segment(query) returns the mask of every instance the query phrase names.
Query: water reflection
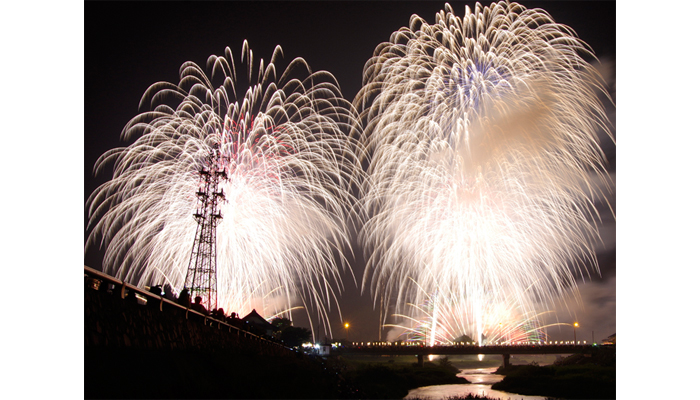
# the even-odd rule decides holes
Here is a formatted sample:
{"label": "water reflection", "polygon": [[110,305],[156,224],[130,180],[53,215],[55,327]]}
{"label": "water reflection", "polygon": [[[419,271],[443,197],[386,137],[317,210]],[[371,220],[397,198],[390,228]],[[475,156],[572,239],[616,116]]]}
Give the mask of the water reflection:
{"label": "water reflection", "polygon": [[501,375],[493,374],[497,368],[479,368],[477,369],[464,369],[456,376],[463,377],[473,383],[469,384],[458,384],[427,386],[411,390],[405,399],[439,400],[449,397],[465,396],[471,394],[481,396],[486,396],[493,399],[509,400],[545,400],[547,397],[539,396],[533,396],[523,395],[499,391],[491,389],[491,385],[502,380],[505,376]]}
{"label": "water reflection", "polygon": [[486,384],[491,385],[494,383],[501,381],[504,377],[504,375],[493,374],[498,368],[479,368],[477,369],[467,369],[461,370],[461,372],[457,374],[458,377],[462,377],[466,379],[474,384]]}

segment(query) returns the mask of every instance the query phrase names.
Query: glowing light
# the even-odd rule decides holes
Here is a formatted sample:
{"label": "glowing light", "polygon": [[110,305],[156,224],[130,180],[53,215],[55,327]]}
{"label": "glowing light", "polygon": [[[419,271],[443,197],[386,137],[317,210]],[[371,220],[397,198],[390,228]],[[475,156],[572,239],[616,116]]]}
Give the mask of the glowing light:
{"label": "glowing light", "polygon": [[[442,307],[436,308],[435,301],[438,295],[434,294],[427,297],[422,305],[409,304],[410,315],[392,314],[400,321],[395,324],[384,324],[385,327],[401,328],[400,337],[404,337],[406,341],[411,342],[426,340],[432,345],[442,345],[449,344],[455,339],[471,331],[469,310],[468,303],[463,299],[452,298],[450,302],[445,302]],[[496,343],[507,341],[520,341],[527,338],[538,340],[546,338],[546,328],[567,324],[563,323],[543,324],[541,320],[549,311],[536,313],[519,310],[514,296],[510,296],[507,302],[499,303],[493,303],[487,302],[484,308],[482,326],[483,338]],[[413,286],[418,284],[412,281]]]}
{"label": "glowing light", "polygon": [[377,304],[420,322],[424,310],[414,306],[431,302],[432,321],[425,339],[434,344],[440,324],[449,324],[442,318],[457,306],[469,331],[481,346],[489,327],[487,308],[507,306],[518,313],[512,321],[536,314],[541,304],[549,305],[576,285],[576,275],[590,274],[588,263],[597,271],[594,248],[598,240],[594,202],[603,198],[611,183],[604,169],[605,160],[597,135],[610,135],[609,124],[600,99],[601,77],[579,54],[589,52],[587,45],[574,36],[569,28],[555,23],[542,10],[529,10],[516,3],[501,2],[484,8],[478,2],[473,11],[466,6],[464,18],[457,16],[448,4],[436,17],[436,24],[430,24],[414,14],[408,27],[394,33],[389,42],[379,45],[364,69],[363,87],[354,101],[365,124],[364,141],[367,145],[368,179],[362,194],[366,222],[360,236],[369,258],[363,280],[363,288],[369,287]]}
{"label": "glowing light", "polygon": [[[326,306],[336,299],[336,291],[342,288],[338,269],[347,264],[341,250],[349,245],[347,223],[352,205],[351,187],[357,184],[359,163],[354,154],[357,148],[356,115],[348,102],[343,99],[334,77],[328,71],[313,72],[303,59],[295,58],[285,69],[277,71],[282,50],[277,46],[268,64],[261,61],[256,71],[252,52],[244,41],[240,66],[228,47],[224,56],[211,56],[207,64],[210,74],[190,61],[182,65],[178,85],[160,81],[148,88],[141,101],[141,106],[153,109],[134,117],[123,130],[122,139],[133,142],[125,147],[112,149],[101,156],[95,167],[96,174],[113,164],[113,178],[93,192],[88,201],[90,237],[85,247],[96,244],[105,247],[104,267],[108,273],[138,285],[164,283],[182,289],[197,224],[192,216],[197,205],[198,172],[213,149],[219,147],[228,177],[220,187],[227,199],[221,206],[222,219],[218,226],[216,243],[219,307],[242,314],[255,308],[264,317],[284,311],[290,319],[293,306],[315,309],[328,327]],[[248,77],[243,85],[236,79]]]}

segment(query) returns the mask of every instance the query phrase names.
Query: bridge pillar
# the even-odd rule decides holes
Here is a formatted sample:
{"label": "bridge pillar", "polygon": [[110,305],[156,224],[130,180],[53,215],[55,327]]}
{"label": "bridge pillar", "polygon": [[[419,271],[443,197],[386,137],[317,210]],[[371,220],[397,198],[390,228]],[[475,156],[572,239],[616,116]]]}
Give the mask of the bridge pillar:
{"label": "bridge pillar", "polygon": [[423,367],[424,365],[424,359],[422,354],[418,354],[417,356],[418,362],[418,367]]}
{"label": "bridge pillar", "polygon": [[510,354],[502,354],[503,358],[503,367],[508,369],[509,365]]}

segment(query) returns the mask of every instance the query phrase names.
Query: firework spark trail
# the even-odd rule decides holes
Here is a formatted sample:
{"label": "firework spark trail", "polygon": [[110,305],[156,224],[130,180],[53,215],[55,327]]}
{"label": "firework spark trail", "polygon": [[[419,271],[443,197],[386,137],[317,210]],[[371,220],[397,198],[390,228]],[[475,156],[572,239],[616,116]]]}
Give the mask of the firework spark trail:
{"label": "firework spark trail", "polygon": [[345,266],[342,249],[349,248],[347,223],[352,205],[351,187],[359,185],[356,159],[357,117],[350,104],[343,99],[334,77],[328,72],[313,72],[303,59],[294,59],[277,79],[277,63],[283,52],[278,45],[267,65],[262,60],[256,73],[252,51],[244,41],[241,60],[250,85],[241,90],[233,55],[228,47],[224,56],[211,56],[206,65],[210,75],[193,62],[182,64],[179,85],[163,82],[152,85],[143,96],[140,107],[152,108],[130,120],[122,132],[123,140],[135,139],[131,145],[106,152],[95,165],[96,174],[114,164],[113,178],[93,192],[88,201],[90,237],[85,247],[99,243],[107,248],[103,264],[109,273],[139,285],[165,283],[182,289],[197,225],[192,215],[197,207],[197,193],[200,183],[198,172],[214,147],[219,147],[225,159],[228,179],[221,184],[227,200],[220,206],[223,218],[217,229],[217,242],[219,306],[228,311],[247,312],[264,299],[270,310],[257,309],[261,314],[274,315],[295,305],[296,298],[315,309],[327,325],[327,307],[336,301],[336,288],[342,289],[336,258]]}
{"label": "firework spark trail", "polygon": [[[466,299],[472,336],[481,337],[486,302],[506,304],[513,295],[521,312],[532,315],[538,303],[550,304],[568,288],[576,286],[575,277],[589,273],[585,265],[595,264],[594,244],[598,241],[594,203],[609,189],[610,181],[604,170],[604,155],[598,143],[598,133],[610,135],[609,124],[598,94],[605,92],[601,76],[581,56],[594,54],[567,26],[558,25],[541,9],[528,10],[518,4],[501,2],[487,7],[466,8],[464,19],[455,15],[448,3],[432,25],[414,14],[408,26],[392,34],[389,42],[380,44],[364,68],[363,87],[354,100],[365,126],[369,177],[363,188],[363,209],[367,219],[360,236],[369,258],[362,285],[372,289],[374,298],[395,299],[385,304],[400,311],[406,303],[422,304],[430,293],[445,293],[433,300],[436,307],[448,309],[449,299]],[[408,282],[413,278],[423,290]]]}
{"label": "firework spark trail", "polygon": [[[450,344],[472,329],[467,324],[469,320],[468,316],[471,307],[466,303],[470,300],[452,297],[446,298],[451,293],[426,293],[416,282],[412,281],[417,291],[422,293],[423,304],[408,304],[410,315],[394,314],[398,319],[405,322],[398,324],[385,324],[386,327],[398,328],[402,330],[398,337],[404,336],[407,341],[414,341],[425,342],[428,346]],[[484,338],[490,343],[500,343],[505,342],[516,343],[522,341],[538,341],[547,340],[547,329],[556,326],[569,325],[563,323],[543,324],[543,318],[552,311],[534,313],[530,311],[521,311],[514,295],[502,302],[486,301],[482,311],[484,317],[481,322]]]}

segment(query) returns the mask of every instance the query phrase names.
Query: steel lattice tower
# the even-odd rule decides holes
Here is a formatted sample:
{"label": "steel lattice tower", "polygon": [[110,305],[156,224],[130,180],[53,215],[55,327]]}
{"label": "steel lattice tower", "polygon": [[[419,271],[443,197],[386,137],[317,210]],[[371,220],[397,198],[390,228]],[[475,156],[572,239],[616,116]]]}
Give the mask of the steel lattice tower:
{"label": "steel lattice tower", "polygon": [[203,304],[209,311],[217,308],[216,227],[222,217],[219,207],[219,202],[225,199],[223,189],[219,190],[219,183],[227,178],[225,167],[225,160],[216,146],[210,154],[206,163],[199,171],[200,179],[200,186],[198,192],[198,207],[194,217],[198,225],[193,245],[184,286],[189,289],[191,300],[200,295]]}

